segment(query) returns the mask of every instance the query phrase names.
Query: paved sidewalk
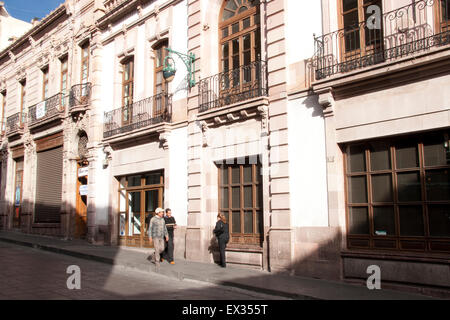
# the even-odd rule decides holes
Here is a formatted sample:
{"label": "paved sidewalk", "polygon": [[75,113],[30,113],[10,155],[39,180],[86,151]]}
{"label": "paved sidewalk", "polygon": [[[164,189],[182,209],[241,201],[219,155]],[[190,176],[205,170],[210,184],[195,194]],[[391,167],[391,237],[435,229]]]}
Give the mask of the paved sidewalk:
{"label": "paved sidewalk", "polygon": [[380,290],[369,290],[363,286],[323,280],[273,273],[230,266],[224,269],[214,264],[193,262],[178,258],[175,265],[171,265],[165,262],[158,268],[148,260],[151,249],[144,250],[107,246],[98,246],[90,244],[83,240],[64,240],[56,238],[26,234],[15,232],[0,231],[0,241],[7,242],[85,259],[132,268],[148,272],[156,272],[162,275],[179,279],[188,279],[229,286],[296,299],[354,300],[403,300],[432,299],[431,297],[403,292],[384,289]]}

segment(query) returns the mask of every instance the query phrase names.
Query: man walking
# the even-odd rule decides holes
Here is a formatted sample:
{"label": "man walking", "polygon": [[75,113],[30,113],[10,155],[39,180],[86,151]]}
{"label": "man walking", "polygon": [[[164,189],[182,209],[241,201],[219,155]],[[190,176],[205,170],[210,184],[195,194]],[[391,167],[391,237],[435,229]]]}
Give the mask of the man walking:
{"label": "man walking", "polygon": [[164,218],[163,219],[164,210],[161,208],[157,208],[155,211],[156,215],[151,219],[149,229],[148,228],[149,238],[150,242],[153,242],[154,247],[155,251],[154,256],[154,262],[158,267],[160,264],[160,254],[164,251],[165,247],[164,239],[168,242],[168,233]]}
{"label": "man walking", "polygon": [[176,223],[175,219],[172,215],[171,209],[167,208],[166,210],[166,214],[164,218],[166,225],[168,231],[169,239],[170,240],[166,241],[166,246],[165,250],[163,254],[163,258],[167,259],[170,264],[175,264],[173,255],[174,249],[174,230],[176,227]]}

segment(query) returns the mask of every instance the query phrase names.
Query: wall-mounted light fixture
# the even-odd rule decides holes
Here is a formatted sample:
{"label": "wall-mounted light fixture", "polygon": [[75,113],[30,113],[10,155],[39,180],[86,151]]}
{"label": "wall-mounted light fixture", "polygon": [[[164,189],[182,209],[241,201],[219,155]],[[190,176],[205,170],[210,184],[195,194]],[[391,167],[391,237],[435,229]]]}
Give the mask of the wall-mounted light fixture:
{"label": "wall-mounted light fixture", "polygon": [[175,51],[169,48],[165,48],[170,54],[164,59],[163,70],[163,76],[166,81],[171,81],[175,77],[176,71],[175,62],[171,54],[175,54],[183,61],[186,66],[189,75],[188,80],[189,87],[195,86],[195,56],[193,53],[189,53],[188,55]]}

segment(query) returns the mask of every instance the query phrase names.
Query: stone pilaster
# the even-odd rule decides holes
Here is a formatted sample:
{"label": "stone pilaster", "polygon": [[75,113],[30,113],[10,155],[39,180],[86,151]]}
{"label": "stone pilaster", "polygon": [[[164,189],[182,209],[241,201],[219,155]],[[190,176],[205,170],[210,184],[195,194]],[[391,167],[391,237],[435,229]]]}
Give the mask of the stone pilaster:
{"label": "stone pilaster", "polygon": [[36,150],[36,145],[32,137],[28,132],[23,136],[25,150],[24,159],[24,167],[23,182],[22,186],[23,192],[21,207],[21,229],[26,232],[31,232],[31,225],[33,222],[34,202],[36,190],[36,170],[37,155]]}
{"label": "stone pilaster", "polygon": [[270,104],[269,109],[269,178],[264,181],[270,184],[270,213],[268,218],[265,222],[268,238],[268,270],[290,270],[294,261],[294,233],[291,226],[292,219],[290,189],[288,143],[288,138],[287,82],[286,32],[285,1],[271,1],[262,3],[262,28],[263,40],[266,44],[267,52],[264,52],[267,63]]}

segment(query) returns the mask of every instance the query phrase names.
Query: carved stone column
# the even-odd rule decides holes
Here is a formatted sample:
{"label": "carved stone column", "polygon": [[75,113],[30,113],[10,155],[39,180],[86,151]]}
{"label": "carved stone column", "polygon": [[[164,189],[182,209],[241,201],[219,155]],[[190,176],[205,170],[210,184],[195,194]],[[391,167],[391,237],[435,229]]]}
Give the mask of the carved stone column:
{"label": "carved stone column", "polygon": [[0,192],[0,230],[6,230],[7,226],[8,210],[8,203],[6,199],[6,193],[7,175],[7,171],[9,159],[9,155],[7,147],[4,145],[0,151],[1,163],[0,171],[1,169]]}
{"label": "carved stone column", "polygon": [[24,170],[23,187],[22,185],[23,192],[21,214],[21,230],[27,232],[31,232],[32,219],[34,208],[35,203],[34,202],[36,190],[36,163],[37,159],[36,148],[36,144],[30,134],[26,133],[23,138],[24,142],[25,151],[24,158]]}

